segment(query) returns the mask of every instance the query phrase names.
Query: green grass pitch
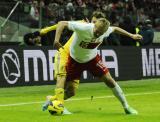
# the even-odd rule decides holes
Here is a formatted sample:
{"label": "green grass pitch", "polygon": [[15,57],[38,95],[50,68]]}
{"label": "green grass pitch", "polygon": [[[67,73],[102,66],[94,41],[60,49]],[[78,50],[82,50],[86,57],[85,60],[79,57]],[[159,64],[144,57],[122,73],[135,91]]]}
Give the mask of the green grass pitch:
{"label": "green grass pitch", "polygon": [[[65,102],[65,106],[73,113],[72,115],[54,116],[50,115],[47,111],[43,112],[40,108],[45,100],[45,96],[54,93],[54,85],[38,86],[19,87],[11,88],[0,88],[0,122],[160,122],[160,79],[151,79],[147,80],[128,81],[120,82],[119,83],[123,90],[125,94],[130,105],[138,110],[139,114],[137,115],[125,115],[121,105],[117,99],[113,95],[110,89],[103,84],[102,82],[98,83],[88,83],[80,84],[79,88],[75,97]],[[91,96],[94,98],[91,100]]]}

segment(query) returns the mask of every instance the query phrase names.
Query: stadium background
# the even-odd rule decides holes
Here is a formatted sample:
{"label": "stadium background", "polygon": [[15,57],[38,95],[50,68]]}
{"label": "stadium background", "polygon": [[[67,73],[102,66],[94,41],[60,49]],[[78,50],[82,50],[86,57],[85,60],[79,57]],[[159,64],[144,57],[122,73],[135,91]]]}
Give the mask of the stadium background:
{"label": "stadium background", "polygon": [[[159,80],[160,72],[160,49],[159,45],[160,41],[160,0],[38,0],[38,2],[34,2],[31,0],[24,0],[20,1],[16,0],[1,0],[0,3],[0,79],[0,122],[52,122],[50,121],[59,122],[107,122],[152,122],[150,121],[159,122],[160,118],[159,114],[160,112],[160,84]],[[67,116],[52,116],[47,113],[49,112],[42,112],[41,107],[44,102],[47,95],[53,93],[55,86],[49,84],[56,84],[53,80],[54,65],[53,62],[55,51],[52,46],[54,33],[48,33],[45,37],[44,42],[42,46],[34,46],[26,45],[23,40],[23,36],[27,33],[34,32],[44,27],[52,25],[60,20],[81,19],[85,17],[91,18],[90,17],[93,10],[99,10],[104,12],[113,25],[120,25],[124,17],[129,16],[133,23],[132,29],[135,33],[135,28],[139,28],[139,24],[145,24],[146,20],[150,20],[152,26],[151,30],[154,31],[154,37],[150,44],[146,46],[142,45],[137,46],[135,43],[129,43],[117,42],[117,40],[125,41],[126,39],[117,35],[110,37],[111,42],[106,41],[99,49],[99,53],[102,54],[102,59],[109,68],[114,78],[119,81],[125,81],[118,83],[123,89],[130,104],[138,110],[139,114],[138,116],[126,116],[119,103],[108,88],[105,87],[104,84],[95,79],[88,73],[84,72],[82,79],[83,84],[81,84],[77,92],[76,96],[65,102],[65,106],[74,114]],[[35,10],[38,12],[38,21],[33,20],[31,16],[31,8],[33,8],[33,3],[38,5]],[[70,35],[67,31],[62,41],[64,43]],[[114,40],[115,38],[115,43],[110,43]]]}
{"label": "stadium background", "polygon": [[[51,1],[53,0],[44,1],[42,0],[38,1],[34,0],[26,1],[16,1],[9,0],[5,1],[1,1],[0,8],[0,22],[1,26],[0,30],[0,39],[1,50],[0,52],[1,58],[0,62],[2,67],[0,72],[1,82],[0,87],[32,85],[55,84],[53,75],[54,69],[53,61],[56,50],[53,50],[53,44],[54,36],[55,32],[51,32],[47,33],[45,37],[41,38],[42,46],[39,47],[27,45],[23,40],[24,35],[31,32],[34,32],[48,26],[55,24],[61,20],[77,20],[86,18],[90,19],[92,11],[101,11],[105,13],[107,18],[109,19],[112,25],[119,26],[123,28],[132,33],[136,33],[136,29],[142,29],[138,26],[141,24],[145,26],[146,19],[150,21],[151,29],[154,33],[154,37],[150,41],[149,43],[144,45],[143,41],[146,41],[142,39],[140,45],[137,45],[135,41],[116,34],[111,35],[110,37],[104,40],[104,42],[100,48],[100,52],[102,55],[103,60],[109,69],[116,80],[126,80],[159,77],[160,73],[159,68],[159,45],[160,40],[159,36],[160,34],[159,30],[160,26],[160,10],[159,6],[160,2],[157,0],[141,0],[140,2],[137,0],[127,0],[129,1],[121,0],[97,0],[99,1],[91,0],[66,0],[68,1],[59,0]],[[82,76],[82,82],[90,81],[94,79],[88,72],[84,72]],[[69,32],[64,32],[62,40],[63,45],[72,34]],[[37,58],[37,54],[42,54]],[[147,50],[143,53],[142,50]],[[35,55],[31,52],[34,51]],[[52,51],[54,53],[51,55]],[[147,73],[144,75],[145,71]]]}
{"label": "stadium background", "polygon": [[[42,85],[55,84],[54,78],[53,73],[54,75],[54,55],[56,52],[51,46],[49,47],[21,47],[17,48],[17,46],[5,46],[5,48],[1,46],[2,47],[0,53],[1,57],[2,57],[0,62],[2,65],[0,76],[1,77],[0,82],[1,82],[0,87],[16,86],[37,85]],[[112,47],[107,48],[102,46],[99,50],[100,55],[101,54],[104,64],[110,69],[111,73],[116,80],[138,80],[146,78],[158,78],[160,75],[160,51],[159,47],[155,46],[151,46],[153,47],[145,47],[139,48],[135,47],[129,48],[131,47]],[[98,80],[92,76],[89,72],[84,71],[83,76],[82,74],[81,82],[96,81]]]}
{"label": "stadium background", "polygon": [[[154,36],[153,40],[151,40],[149,44],[154,43],[158,43],[160,40],[159,34],[160,26],[160,14],[159,10],[160,2],[159,0],[37,0],[39,1],[33,0],[25,0],[21,1],[13,0],[0,0],[0,23],[1,27],[0,29],[1,43],[9,45],[5,42],[10,42],[11,45],[14,42],[18,42],[13,44],[24,45],[23,37],[26,33],[33,32],[40,29],[54,24],[61,20],[79,20],[87,18],[90,19],[93,11],[100,11],[104,12],[107,18],[111,23],[112,25],[119,26],[132,33],[137,33],[136,28],[142,29],[141,28],[149,19],[152,27],[149,31],[154,31]],[[108,45],[121,45],[134,46],[136,45],[134,41],[125,41],[132,39],[125,38],[115,34],[113,34],[110,38],[104,41],[103,46]],[[54,33],[47,33],[47,35],[43,42],[43,45],[51,45],[53,42],[53,37]],[[65,43],[70,36],[70,34],[67,30],[62,38],[62,42]],[[143,47],[143,41],[142,44]]]}

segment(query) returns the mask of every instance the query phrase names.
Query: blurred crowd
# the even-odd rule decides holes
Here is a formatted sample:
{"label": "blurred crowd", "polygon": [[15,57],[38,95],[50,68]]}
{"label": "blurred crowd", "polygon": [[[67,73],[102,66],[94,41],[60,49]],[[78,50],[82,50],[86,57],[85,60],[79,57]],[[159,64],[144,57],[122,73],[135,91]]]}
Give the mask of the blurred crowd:
{"label": "blurred crowd", "polygon": [[[40,20],[42,22],[42,26],[40,27],[44,27],[55,24],[59,21],[62,20],[80,20],[86,18],[90,19],[93,12],[94,11],[100,11],[104,13],[109,21],[110,21],[112,26],[113,25],[118,26],[132,33],[139,33],[144,36],[143,37],[143,41],[139,42],[134,41],[129,38],[117,35],[113,33],[110,37],[105,40],[103,45],[109,44],[110,45],[135,45],[133,46],[147,45],[152,44],[154,36],[154,31],[160,31],[160,0],[22,0],[22,2],[25,3],[24,9],[25,8],[29,5],[29,13],[28,11],[29,17],[30,27],[35,28],[39,28],[39,24]],[[67,32],[64,39],[61,39],[65,41],[70,35]],[[130,40],[131,41],[126,41],[126,40]]]}
{"label": "blurred crowd", "polygon": [[52,23],[55,23],[60,20],[76,20],[80,19],[85,18],[85,17],[90,18],[91,13],[94,11],[101,11],[106,14],[107,18],[109,19],[112,24],[116,24],[116,25],[123,22],[126,16],[130,16],[133,24],[137,24],[141,22],[143,23],[145,19],[149,19],[152,21],[154,28],[158,29],[160,29],[156,27],[159,25],[160,19],[160,0],[30,0],[28,3],[32,5],[31,10],[33,14],[33,9],[34,7],[35,11],[36,18],[37,16],[38,7],[40,6],[44,8],[44,12],[43,16],[50,19]]}

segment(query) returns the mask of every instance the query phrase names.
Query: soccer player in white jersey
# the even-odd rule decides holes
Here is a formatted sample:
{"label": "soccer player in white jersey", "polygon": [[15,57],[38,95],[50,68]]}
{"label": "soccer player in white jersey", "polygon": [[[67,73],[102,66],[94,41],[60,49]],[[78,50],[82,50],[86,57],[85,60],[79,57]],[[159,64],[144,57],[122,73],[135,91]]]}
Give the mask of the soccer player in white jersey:
{"label": "soccer player in white jersey", "polygon": [[[42,110],[46,110],[49,102],[48,101],[58,100],[62,102],[65,100],[63,99],[67,99],[75,95],[75,93],[79,85],[79,80],[69,81],[66,82],[66,68],[65,68],[68,61],[69,51],[70,53],[69,48],[72,42],[73,38],[73,36],[71,36],[71,37],[63,47],[64,48],[59,49],[59,50],[56,54],[54,59],[55,69],[54,75],[57,80],[55,91],[55,95],[53,96],[49,95],[47,96],[47,100],[44,105],[43,104]],[[91,23],[95,23],[98,18],[105,18],[105,14],[101,13],[103,12],[96,11],[92,13]],[[54,30],[56,30],[57,24],[50,27],[45,28],[40,31],[40,34],[44,34],[49,31]],[[79,22],[89,22],[87,18],[86,19],[85,21],[83,20]],[[65,86],[63,85],[64,83],[65,85]]]}
{"label": "soccer player in white jersey", "polygon": [[67,65],[66,69],[67,71],[67,80],[65,81],[72,81],[70,80],[80,79],[80,76],[83,71],[86,70],[90,71],[93,75],[98,77],[109,87],[110,87],[113,92],[113,93],[118,99],[121,103],[124,109],[126,114],[139,114],[136,110],[129,106],[128,102],[127,101],[121,88],[120,87],[112,77],[110,74],[108,69],[104,65],[100,57],[97,53],[97,49],[98,47],[102,42],[104,37],[106,37],[110,35],[110,33],[115,32],[128,36],[136,40],[141,39],[143,37],[137,34],[132,34],[118,27],[114,27],[110,25],[109,21],[104,18],[99,18],[95,24],[91,23],[81,23],[73,21],[63,21],[59,22],[57,28],[54,43],[57,48],[58,49],[62,47],[62,46],[59,42],[62,33],[65,27],[66,28],[67,28],[73,31],[74,31],[74,36],[73,41],[70,47],[70,54]]}

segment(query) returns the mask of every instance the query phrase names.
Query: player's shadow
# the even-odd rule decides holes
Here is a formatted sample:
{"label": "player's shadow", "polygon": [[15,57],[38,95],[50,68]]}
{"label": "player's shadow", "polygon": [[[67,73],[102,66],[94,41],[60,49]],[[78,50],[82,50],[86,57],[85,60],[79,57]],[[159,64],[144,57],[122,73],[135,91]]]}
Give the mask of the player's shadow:
{"label": "player's shadow", "polygon": [[92,114],[92,115],[96,114],[97,115],[98,114],[108,116],[112,116],[110,115],[115,116],[124,116],[124,113],[118,112],[113,113],[107,112],[109,113],[98,111],[100,112],[95,111],[89,112],[91,111],[86,111],[79,110],[75,111],[72,111],[73,114]]}
{"label": "player's shadow", "polygon": [[79,110],[71,112],[74,114],[81,113],[86,113],[84,111]]}

